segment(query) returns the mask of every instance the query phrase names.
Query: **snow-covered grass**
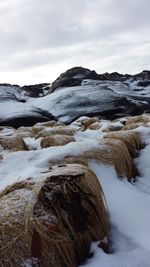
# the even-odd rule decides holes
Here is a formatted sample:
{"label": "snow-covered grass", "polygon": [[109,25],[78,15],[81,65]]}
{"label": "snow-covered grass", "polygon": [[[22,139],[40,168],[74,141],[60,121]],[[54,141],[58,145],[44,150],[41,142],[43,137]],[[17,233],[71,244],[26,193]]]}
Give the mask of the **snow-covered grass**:
{"label": "snow-covered grass", "polygon": [[[72,142],[64,146],[52,147],[40,150],[22,151],[7,153],[8,152],[3,153],[3,159],[0,165],[0,190],[5,188],[6,186],[11,184],[19,180],[20,181],[32,176],[32,178],[36,178],[40,176],[42,171],[48,170],[49,164],[52,161],[62,159],[67,156],[74,155],[78,155],[83,152],[92,149],[96,148],[99,146],[104,146],[100,142],[96,140],[92,140],[92,142],[89,142],[89,138],[87,141]],[[34,144],[35,143],[32,143],[32,148]]]}
{"label": "snow-covered grass", "polygon": [[141,151],[139,156],[135,161],[140,172],[140,176],[136,178],[136,183],[130,183],[126,180],[119,181],[115,171],[112,166],[100,164],[94,161],[90,162],[90,166],[99,179],[99,180],[102,185],[106,199],[109,213],[110,227],[110,232],[109,236],[111,247],[111,253],[109,254],[104,253],[97,245],[93,243],[90,250],[94,253],[94,257],[87,261],[85,265],[87,267],[96,267],[100,266],[109,267],[150,267],[150,215],[149,211],[150,199],[150,148],[150,130],[140,126],[137,131],[141,133],[146,144],[145,148]]}
{"label": "snow-covered grass", "polygon": [[[100,266],[105,267],[150,267],[150,215],[149,211],[150,195],[150,181],[149,177],[150,171],[150,128],[140,127],[137,130],[141,135],[146,145],[144,149],[140,151],[139,156],[135,159],[140,175],[136,178],[136,182],[130,184],[127,179],[121,180],[118,179],[116,172],[113,166],[101,164],[94,161],[89,161],[89,166],[97,176],[102,186],[107,203],[109,215],[110,229],[109,237],[111,253],[109,254],[104,253],[99,247],[97,243],[93,243],[91,246],[91,250],[94,254],[94,256],[85,262],[84,267],[96,267]],[[39,139],[38,141],[33,138],[25,138],[26,144],[32,149],[36,149],[38,150],[11,152],[3,152],[3,159],[0,164],[0,190],[13,183],[31,177],[36,179],[45,175],[43,172],[48,170],[49,162],[56,159],[60,159],[70,155],[77,155],[82,152],[102,146],[100,140],[103,134],[100,130],[88,130],[84,131],[77,131],[74,136],[77,142],[72,142],[64,146],[52,147],[44,149],[40,149]],[[11,129],[6,129],[1,131],[2,136],[13,133]],[[107,126],[109,126],[109,122],[107,122]]]}

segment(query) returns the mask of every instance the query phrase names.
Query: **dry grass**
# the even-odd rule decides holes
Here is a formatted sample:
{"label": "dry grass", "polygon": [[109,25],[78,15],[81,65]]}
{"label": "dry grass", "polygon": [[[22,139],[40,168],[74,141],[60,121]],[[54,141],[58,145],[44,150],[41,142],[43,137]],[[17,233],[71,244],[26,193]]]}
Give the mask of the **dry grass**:
{"label": "dry grass", "polygon": [[112,140],[119,140],[125,143],[131,156],[134,157],[137,155],[137,151],[138,151],[143,148],[144,145],[141,138],[139,134],[135,132],[130,130],[128,130],[124,131],[110,132],[106,134],[102,137],[107,138],[108,138]]}
{"label": "dry grass", "polygon": [[37,123],[34,125],[35,127],[38,126],[50,127],[59,126],[65,126],[65,124],[61,122],[53,120],[49,120],[51,121]]}
{"label": "dry grass", "polygon": [[54,166],[48,174],[47,179],[31,181],[31,180],[14,184],[3,191],[0,195],[0,210],[0,264],[5,267],[12,266],[18,267],[26,261],[33,262],[33,258],[38,258],[41,267],[77,267],[88,255],[91,242],[102,239],[108,234],[108,221],[106,209],[104,203],[102,189],[95,175],[85,166],[73,164],[63,166]]}
{"label": "dry grass", "polygon": [[15,151],[26,150],[26,147],[24,143],[23,138],[29,137],[33,137],[33,136],[32,132],[27,130],[26,132],[25,129],[18,130],[18,128],[15,132],[10,135],[5,135],[7,136],[0,137],[0,145],[6,150]]}
{"label": "dry grass", "polygon": [[126,124],[141,123],[146,123],[150,122],[150,114],[143,114],[139,116],[128,117],[127,120]]}
{"label": "dry grass", "polygon": [[148,127],[147,123],[144,123],[138,122],[136,123],[129,123],[128,125],[128,123],[121,129],[124,130],[133,130],[141,126]]}
{"label": "dry grass", "polygon": [[90,125],[92,125],[94,123],[99,122],[99,119],[96,117],[91,117],[93,118],[88,118],[82,121],[81,126],[83,131],[86,131],[84,130],[89,129]]}
{"label": "dry grass", "polygon": [[95,122],[89,125],[88,128],[88,129],[93,130],[97,130],[101,128],[101,123],[97,121],[98,122]]}
{"label": "dry grass", "polygon": [[48,136],[43,138],[41,142],[41,147],[44,148],[50,147],[53,146],[62,146],[74,141],[76,140],[71,136],[65,135],[54,134],[56,135],[54,135]]}
{"label": "dry grass", "polygon": [[65,125],[61,122],[58,122],[54,120],[50,120],[52,121],[42,122],[44,123],[39,123],[35,124],[32,128],[32,132],[35,136],[37,134],[48,127],[48,128],[52,127],[50,128],[55,127],[59,127],[59,126],[63,127]]}
{"label": "dry grass", "polygon": [[0,138],[0,145],[6,150],[14,151],[25,150],[24,144],[22,138],[20,136],[16,136],[17,135],[13,136],[6,136],[2,138]]}
{"label": "dry grass", "polygon": [[101,146],[96,149],[92,149],[85,152],[76,156],[68,156],[66,157],[62,160],[57,160],[54,162],[50,162],[50,165],[56,164],[75,163],[81,164],[87,166],[90,160],[95,160],[99,162],[104,164],[108,164],[113,165],[115,169],[119,178],[122,178],[127,177],[130,182],[136,176],[137,172],[137,171],[133,163],[133,160],[127,148],[126,144],[122,141],[118,140],[114,140],[107,138],[105,138]]}
{"label": "dry grass", "polygon": [[73,136],[75,133],[76,131],[77,130],[68,126],[58,126],[56,127],[44,127],[44,129],[42,129],[42,130],[38,132],[39,133],[35,135],[36,138],[43,137],[45,137],[53,135],[64,135]]}
{"label": "dry grass", "polygon": [[82,116],[77,119],[78,120],[73,121],[73,123],[72,124],[79,127],[83,126],[84,122],[85,121],[91,118],[87,116]]}
{"label": "dry grass", "polygon": [[122,126],[120,125],[116,125],[112,123],[113,124],[108,125],[108,127],[102,129],[102,132],[108,132],[115,131],[119,131],[123,128],[123,124]]}
{"label": "dry grass", "polygon": [[34,136],[40,134],[38,133],[42,132],[43,129],[44,131],[45,127],[46,126],[40,125],[34,125],[32,128],[32,132]]}

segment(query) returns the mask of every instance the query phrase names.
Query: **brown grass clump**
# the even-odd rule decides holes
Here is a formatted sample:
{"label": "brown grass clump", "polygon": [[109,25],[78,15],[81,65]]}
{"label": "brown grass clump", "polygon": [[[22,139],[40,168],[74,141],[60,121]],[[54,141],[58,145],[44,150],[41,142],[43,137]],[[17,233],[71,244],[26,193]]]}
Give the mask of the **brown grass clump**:
{"label": "brown grass clump", "polygon": [[[6,150],[15,151],[26,150],[26,147],[24,143],[23,138],[29,137],[33,137],[33,135],[31,131],[27,129],[28,130],[24,129],[26,127],[22,127],[22,129],[17,130],[16,129],[14,133],[12,133],[8,134],[1,137],[0,138],[0,145]],[[6,128],[7,130],[7,127]]]}
{"label": "brown grass clump", "polygon": [[109,132],[102,137],[107,138],[114,140],[119,140],[123,141],[126,145],[131,156],[134,157],[137,155],[137,151],[138,151],[143,148],[143,143],[141,138],[139,134],[135,132],[128,130],[124,131],[110,132]]}
{"label": "brown grass clump", "polygon": [[39,126],[43,126],[46,127],[44,126],[49,127],[59,126],[63,126],[66,125],[62,122],[57,121],[53,120],[44,122],[36,123],[33,127]]}
{"label": "brown grass clump", "polygon": [[88,129],[93,130],[97,130],[101,128],[101,126],[100,122],[95,122],[91,124],[88,126]]}
{"label": "brown grass clump", "polygon": [[30,138],[34,137],[33,133],[29,131],[24,131],[26,132],[18,132],[17,131],[16,136],[21,138],[32,137]]}
{"label": "brown grass clump", "polygon": [[50,162],[50,165],[64,163],[76,163],[81,164],[87,166],[90,160],[95,160],[101,163],[106,164],[108,164],[113,165],[119,178],[122,178],[127,177],[130,182],[137,175],[137,171],[133,163],[133,160],[127,148],[126,144],[122,141],[118,140],[114,140],[106,138],[105,137],[104,142],[103,144],[96,149],[92,149],[80,154],[76,156],[68,156],[66,157],[62,160],[57,160],[54,162]]}
{"label": "brown grass clump", "polygon": [[81,165],[70,164],[65,166],[54,166],[48,174],[48,178],[37,180],[27,180],[13,185],[6,188],[0,195],[0,264],[5,267],[12,266],[18,267],[25,266],[25,263],[32,264],[32,266],[51,267],[76,267],[84,261],[88,255],[91,242],[104,239],[108,233],[108,221],[107,214],[104,203],[102,189],[96,177],[90,169]]}
{"label": "brown grass clump", "polygon": [[72,122],[72,124],[79,127],[83,126],[84,122],[85,121],[91,118],[87,116],[82,116],[80,117],[76,120]]}
{"label": "brown grass clump", "polygon": [[17,129],[16,131],[17,133],[22,132],[32,132],[32,127],[28,127],[22,126],[18,128]]}
{"label": "brown grass clump", "polygon": [[41,147],[44,148],[50,147],[53,146],[62,146],[74,141],[76,140],[71,136],[65,135],[55,134],[57,135],[48,136],[43,138],[41,142]]}
{"label": "brown grass clump", "polygon": [[62,122],[52,120],[50,121],[49,121],[41,123],[41,125],[48,127],[60,126],[64,126],[66,125]]}
{"label": "brown grass clump", "polygon": [[127,118],[127,124],[140,123],[146,123],[150,122],[150,115],[148,114],[142,114],[142,115],[130,117]]}
{"label": "brown grass clump", "polygon": [[88,118],[82,121],[81,126],[83,131],[86,131],[84,130],[89,129],[90,125],[92,125],[94,123],[99,122],[99,119],[96,117],[91,117],[93,118]]}
{"label": "brown grass clump", "polygon": [[14,136],[6,136],[2,138],[0,138],[0,145],[6,150],[17,151],[21,150],[25,150],[24,143],[23,144],[23,139],[20,137],[16,135]]}
{"label": "brown grass clump", "polygon": [[33,135],[38,135],[38,133],[45,129],[45,126],[41,125],[43,126],[39,125],[36,125],[32,127],[32,131]]}
{"label": "brown grass clump", "polygon": [[147,123],[144,123],[139,122],[135,123],[129,123],[128,125],[128,123],[121,129],[124,130],[132,130],[137,128],[141,126],[147,127]]}
{"label": "brown grass clump", "polygon": [[102,129],[102,132],[106,132],[117,131],[121,130],[123,127],[123,125],[117,125],[116,123],[116,125],[112,123],[113,124],[108,125],[108,127]]}
{"label": "brown grass clump", "polygon": [[40,131],[34,136],[37,138],[41,137],[45,137],[57,134],[61,135],[65,135],[72,136],[75,134],[76,131],[77,130],[68,126],[59,126],[57,127],[46,127]]}
{"label": "brown grass clump", "polygon": [[48,127],[52,127],[63,126],[65,125],[61,122],[58,122],[54,120],[49,121],[40,123],[36,123],[32,128],[32,131],[34,135],[38,134],[38,133]]}
{"label": "brown grass clump", "polygon": [[130,181],[136,177],[138,173],[138,171],[135,165],[134,166],[133,158],[132,158],[126,145],[122,140],[114,140],[107,138],[105,138],[104,142],[108,147],[108,151],[110,146],[110,154],[108,157],[111,163],[115,168],[117,174],[119,178],[127,177],[129,181]]}

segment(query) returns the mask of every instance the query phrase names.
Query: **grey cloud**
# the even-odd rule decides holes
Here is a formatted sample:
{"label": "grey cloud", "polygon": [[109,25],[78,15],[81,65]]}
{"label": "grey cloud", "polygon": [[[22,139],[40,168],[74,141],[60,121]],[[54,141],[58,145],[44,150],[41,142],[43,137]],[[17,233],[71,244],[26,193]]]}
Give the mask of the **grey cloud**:
{"label": "grey cloud", "polygon": [[[120,64],[114,57],[119,60],[120,54],[134,54],[138,47],[144,48],[144,44],[150,41],[149,33],[150,29],[150,15],[149,17],[150,4],[150,0],[128,0],[124,1],[120,0],[57,0],[12,0],[1,1],[0,2],[0,70],[16,71],[20,69],[26,69],[38,66],[42,66],[48,64],[61,63],[71,62],[77,66],[79,61],[85,65],[91,60],[91,66],[99,59],[100,63],[105,58],[108,63],[115,60],[115,66]],[[143,58],[147,56],[142,54]],[[144,62],[143,60],[138,62]]]}

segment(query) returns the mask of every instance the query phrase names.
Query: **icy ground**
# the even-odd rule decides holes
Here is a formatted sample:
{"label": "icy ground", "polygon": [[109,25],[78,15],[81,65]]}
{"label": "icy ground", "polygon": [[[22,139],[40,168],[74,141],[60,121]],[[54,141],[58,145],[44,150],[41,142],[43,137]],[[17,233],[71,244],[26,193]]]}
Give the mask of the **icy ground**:
{"label": "icy ground", "polygon": [[[109,236],[111,243],[111,254],[105,254],[94,242],[91,247],[91,250],[95,255],[85,263],[84,266],[89,267],[96,267],[100,266],[105,267],[150,267],[150,212],[149,214],[150,199],[150,128],[141,127],[136,130],[141,134],[146,145],[144,149],[140,151],[138,158],[135,159],[140,174],[135,183],[129,183],[126,179],[122,180],[119,180],[113,167],[108,165],[99,164],[93,161],[89,162],[90,166],[97,176],[102,185],[108,206],[110,225],[110,232]],[[6,186],[15,182],[23,180],[29,177],[37,178],[45,174],[40,173],[46,170],[50,160],[60,158],[73,154],[77,155],[81,150],[86,151],[87,149],[97,147],[99,144],[98,140],[102,134],[99,130],[94,131],[88,130],[84,132],[79,132],[75,135],[76,141],[63,146],[40,149],[39,144],[37,144],[37,150],[12,152],[3,152],[3,159],[0,165],[0,190],[4,189]],[[10,133],[4,131],[0,134],[6,135]]]}

